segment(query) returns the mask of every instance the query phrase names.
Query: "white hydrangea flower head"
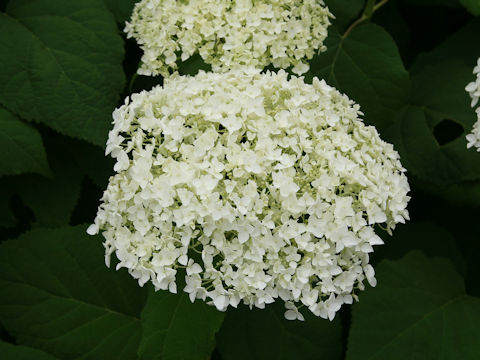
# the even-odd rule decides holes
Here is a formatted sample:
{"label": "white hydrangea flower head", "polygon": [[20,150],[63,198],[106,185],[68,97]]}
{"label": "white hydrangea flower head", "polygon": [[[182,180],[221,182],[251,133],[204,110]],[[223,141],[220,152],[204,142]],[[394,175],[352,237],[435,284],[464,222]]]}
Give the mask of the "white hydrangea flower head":
{"label": "white hydrangea flower head", "polygon": [[374,224],[383,224],[389,232],[408,218],[409,185],[397,153],[391,145],[381,140],[375,128],[362,123],[359,106],[317,77],[311,85],[296,77],[289,78],[283,69],[278,73],[236,70],[228,73],[200,73],[193,77],[171,76],[163,85],[131,96],[113,114],[114,126],[109,135],[106,152],[116,159],[115,175],[110,178],[94,223],[87,231],[92,234],[102,231],[105,239],[107,265],[113,252],[119,260],[117,268],[125,267],[141,286],[150,280],[156,288],[177,292],[178,276],[185,276],[185,289],[191,300],[202,299],[222,310],[241,303],[261,308],[279,298],[286,303],[288,319],[304,319],[297,306],[302,305],[318,316],[331,319],[344,303],[352,303],[366,281],[375,287],[375,272],[368,259],[374,245],[384,243],[374,232]]}
{"label": "white hydrangea flower head", "polygon": [[[478,104],[480,96],[480,57],[477,61],[477,66],[475,66],[473,72],[476,77],[475,81],[473,81],[467,85],[465,89],[469,94],[472,99],[471,105],[473,109]],[[480,106],[476,108],[477,120],[473,127],[471,133],[466,136],[467,142],[467,148],[475,147],[480,153]]]}
{"label": "white hydrangea flower head", "polygon": [[285,68],[293,67],[293,73],[302,74],[309,70],[307,60],[312,58],[315,52],[327,50],[323,43],[327,35],[327,29],[333,16],[321,0],[267,0],[263,1],[251,0],[142,0],[135,5],[130,22],[126,23],[125,31],[128,37],[134,37],[144,51],[138,73],[145,75],[168,75],[171,70],[176,70],[178,57],[183,61],[198,52],[205,62],[212,65],[213,71],[220,72],[239,66],[251,66],[262,68],[270,64],[278,68]]}

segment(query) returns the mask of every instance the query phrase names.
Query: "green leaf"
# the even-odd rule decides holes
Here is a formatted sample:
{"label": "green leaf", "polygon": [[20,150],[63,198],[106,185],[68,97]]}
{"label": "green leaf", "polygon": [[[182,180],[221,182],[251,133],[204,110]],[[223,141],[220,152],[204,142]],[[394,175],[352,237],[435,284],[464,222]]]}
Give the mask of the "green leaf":
{"label": "green leaf", "polygon": [[335,17],[332,21],[333,25],[336,26],[339,31],[343,31],[354,21],[361,16],[362,11],[365,5],[365,0],[325,0],[325,3],[328,7],[330,11]]}
{"label": "green leaf", "polygon": [[471,13],[476,16],[480,15],[480,1],[478,0],[460,0],[460,1],[465,8]]}
{"label": "green leaf", "polygon": [[[400,153],[403,165],[414,175],[422,180],[439,185],[447,185],[467,181],[472,181],[480,179],[480,158],[474,150],[467,150],[466,145],[465,133],[473,126],[474,115],[471,115],[467,104],[456,108],[445,104],[444,112],[440,109],[429,108],[427,104],[421,105],[410,105],[399,111],[394,124],[384,132],[385,138],[393,142]],[[436,127],[445,121],[452,122],[459,125],[463,131],[451,140],[443,144],[439,143],[435,135]],[[456,83],[452,77],[450,84],[442,87],[452,87],[450,95],[446,88],[443,93],[438,92],[439,99],[438,104],[443,98],[446,103],[455,98],[468,102],[462,88],[453,89]],[[432,85],[430,91],[434,92],[436,88]],[[442,90],[439,83],[437,89]],[[449,73],[444,73],[447,79]],[[456,76],[461,73],[458,71]]]}
{"label": "green leaf", "polygon": [[405,103],[409,89],[409,76],[404,67],[395,43],[389,34],[380,27],[374,24],[359,25],[344,39],[335,29],[331,29],[326,44],[328,50],[312,60],[310,73],[306,78],[308,82],[312,75],[324,79],[330,85],[345,93],[359,104],[365,115],[365,121],[369,124],[377,126],[380,131],[391,123],[396,112]]}
{"label": "green leaf", "polygon": [[12,114],[4,109],[0,108],[0,175],[12,175],[26,173],[37,173],[46,175],[50,174],[46,156],[41,137],[38,131],[31,126],[23,122]]}
{"label": "green leaf", "polygon": [[[408,105],[399,112],[393,125],[383,133],[384,137],[395,144],[395,148],[400,152],[402,164],[419,180],[415,183],[419,188],[447,199],[456,204],[466,204],[473,206],[480,204],[480,159],[477,152],[466,148],[465,132],[467,131],[469,124],[473,124],[473,118],[463,117],[460,110],[458,117],[445,115],[431,111],[426,107]],[[440,145],[434,135],[435,125],[441,124],[441,119],[449,120],[453,119],[458,120],[463,124],[464,133],[448,143]],[[464,98],[464,91],[457,91],[451,93]],[[464,111],[468,111],[468,107],[463,106]],[[453,108],[445,108],[451,113]],[[449,92],[444,92],[446,98]]]}
{"label": "green leaf", "polygon": [[0,320],[10,334],[21,344],[35,347],[63,359],[121,359],[130,360],[136,358],[136,352],[140,337],[140,323],[139,316],[143,301],[143,293],[134,280],[125,272],[117,273],[106,268],[103,262],[104,251],[101,236],[91,237],[87,235],[85,226],[59,228],[54,230],[42,229],[31,231],[14,240],[5,241],[0,247]]}
{"label": "green leaf", "polygon": [[[15,188],[26,205],[32,209],[35,217],[34,227],[55,227],[70,224],[72,214],[80,199],[82,183],[86,175],[103,190],[107,186],[109,178],[113,171],[113,161],[110,157],[106,157],[102,148],[83,141],[55,135],[45,137],[50,163],[52,164],[53,176],[49,178],[35,175],[31,176],[22,176],[17,179]],[[90,214],[83,218],[92,220],[94,215]],[[98,198],[93,200],[97,202]]]}
{"label": "green leaf", "polygon": [[447,200],[452,205],[457,206],[478,208],[480,204],[480,181],[472,181],[460,182],[456,184],[440,185],[436,185],[429,182],[424,182],[417,180],[415,182],[416,187],[424,191]]}
{"label": "green leaf", "polygon": [[451,233],[435,224],[430,222],[410,222],[405,225],[398,226],[391,237],[385,233],[382,237],[386,244],[376,247],[372,257],[377,263],[379,259],[386,259],[395,260],[400,258],[412,250],[420,250],[425,254],[429,256],[442,257],[449,259],[454,263],[458,272],[462,274],[466,273],[466,265],[463,257],[457,247],[455,239]]}
{"label": "green leaf", "polygon": [[60,168],[53,179],[37,176],[33,176],[19,179],[17,186],[18,192],[25,204],[33,211],[35,218],[34,227],[55,227],[69,224],[71,216],[79,197],[83,177],[78,175],[72,168]]}
{"label": "green leaf", "polygon": [[33,210],[35,217],[35,221],[34,226],[49,227],[55,227],[69,224],[71,216],[79,197],[81,188],[81,183],[85,175],[80,166],[76,163],[71,155],[71,148],[73,142],[67,138],[56,135],[51,137],[45,137],[49,158],[53,173],[53,177],[49,178],[36,175],[28,176],[24,176],[18,179],[16,185],[17,191],[25,204]]}
{"label": "green leaf", "polygon": [[121,26],[122,32],[125,21],[129,20],[134,6],[137,1],[135,0],[104,0],[105,3],[114,16],[116,20]]}
{"label": "green leaf", "polygon": [[58,360],[58,358],[52,356],[44,352],[29,347],[13,345],[2,341],[0,341],[0,354],[2,354],[2,359],[7,360]]}
{"label": "green leaf", "polygon": [[103,148],[81,141],[70,140],[68,144],[68,149],[65,149],[68,153],[72,162],[96,184],[102,188],[106,188],[109,178],[113,174],[114,160],[109,156],[105,156],[105,152]]}
{"label": "green leaf", "polygon": [[[457,201],[463,200],[473,204],[479,202],[480,158],[474,150],[466,148],[465,136],[471,129],[477,117],[470,105],[471,100],[464,87],[475,78],[472,73],[476,60],[480,55],[480,48],[471,46],[473,34],[480,32],[480,21],[475,20],[448,39],[436,49],[429,53],[421,56],[412,67],[412,95],[409,104],[399,111],[392,126],[383,132],[386,139],[394,143],[402,158],[402,162],[412,175],[419,179],[424,189]],[[449,125],[441,130],[444,124]]]}
{"label": "green leaf", "polygon": [[155,292],[151,290],[141,315],[142,327],[142,339],[138,352],[142,359],[168,359],[203,360],[208,359],[215,346],[215,334],[221,326],[224,317],[224,313],[217,311],[214,307],[206,305],[202,300],[191,303],[187,294],[176,295],[163,291]]}
{"label": "green leaf", "polygon": [[8,3],[7,14],[0,14],[0,32],[9,35],[0,37],[0,103],[13,112],[28,120],[39,121],[64,134],[83,139],[99,145],[104,145],[111,120],[111,113],[116,105],[125,80],[122,68],[123,50],[122,41],[112,16],[101,1],[94,0],[74,1],[52,0],[12,0]]}
{"label": "green leaf", "polygon": [[424,68],[435,64],[444,62],[447,59],[456,60],[462,62],[473,71],[473,69],[479,56],[479,50],[477,46],[472,46],[477,40],[477,35],[480,31],[480,19],[474,19],[449,37],[442,43],[434,49],[428,53],[420,54],[411,68],[410,71],[413,75],[420,73]]}
{"label": "green leaf", "polygon": [[284,303],[280,300],[273,304],[267,305],[265,309],[250,309],[242,304],[236,309],[229,310],[223,325],[217,337],[217,345],[224,360],[240,360],[249,359],[253,360],[312,359],[327,359],[331,360],[342,359],[342,326],[338,315],[332,322],[317,317],[310,313],[308,309],[301,310],[306,321],[289,321],[284,318]]}
{"label": "green leaf", "polygon": [[475,360],[480,354],[480,329],[477,325],[480,321],[480,299],[465,295],[463,280],[454,269],[452,264],[444,259],[428,258],[418,252],[414,252],[397,261],[383,261],[377,268],[378,286],[363,293],[360,302],[353,306],[352,321],[348,344],[347,360],[376,359],[402,360],[407,359],[450,359]]}

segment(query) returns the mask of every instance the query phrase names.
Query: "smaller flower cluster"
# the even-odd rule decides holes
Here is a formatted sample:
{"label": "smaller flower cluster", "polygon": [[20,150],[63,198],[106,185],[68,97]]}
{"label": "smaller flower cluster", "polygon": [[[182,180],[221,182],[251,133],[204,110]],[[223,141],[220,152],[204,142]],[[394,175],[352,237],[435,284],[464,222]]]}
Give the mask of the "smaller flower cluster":
{"label": "smaller flower cluster", "polygon": [[145,52],[138,73],[144,75],[168,75],[170,71],[177,69],[177,57],[184,61],[198,52],[206,63],[211,64],[213,72],[220,72],[239,66],[251,66],[262,68],[270,64],[278,68],[285,68],[293,67],[292,71],[297,74],[305,73],[309,68],[306,59],[311,59],[316,51],[323,51],[327,48],[322,44],[327,36],[327,29],[330,24],[329,18],[333,16],[324,5],[322,0],[268,0],[264,1],[244,0],[187,0],[183,1],[171,0],[143,0],[136,4],[130,22],[126,23],[125,31],[128,37],[134,37]]}
{"label": "smaller flower cluster", "polygon": [[[473,109],[478,104],[480,96],[480,57],[477,62],[477,66],[474,68],[473,73],[477,76],[475,81],[473,81],[467,85],[465,90],[467,91],[472,99],[471,105]],[[473,127],[471,133],[466,136],[467,142],[467,148],[476,147],[480,153],[480,106],[476,108],[477,120]]]}

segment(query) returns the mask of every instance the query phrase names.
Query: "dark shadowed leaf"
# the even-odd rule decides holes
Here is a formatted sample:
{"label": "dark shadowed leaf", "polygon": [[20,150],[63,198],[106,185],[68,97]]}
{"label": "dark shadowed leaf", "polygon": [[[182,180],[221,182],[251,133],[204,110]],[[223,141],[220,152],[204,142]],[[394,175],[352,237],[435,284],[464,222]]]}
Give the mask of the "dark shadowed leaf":
{"label": "dark shadowed leaf", "polygon": [[59,359],[46,353],[36,349],[30,347],[13,345],[0,340],[0,354],[2,355],[2,359],[7,360],[59,360]]}
{"label": "dark shadowed leaf", "polygon": [[332,322],[312,315],[308,309],[301,309],[306,321],[289,321],[284,318],[285,309],[282,301],[278,300],[275,304],[269,305],[264,309],[255,309],[251,310],[246,306],[242,304],[236,309],[229,310],[224,323],[217,337],[220,353],[225,360],[238,360],[249,359],[253,360],[322,359],[334,360],[342,358],[342,326],[338,315]]}
{"label": "dark shadowed leaf", "polygon": [[10,334],[14,336],[19,344],[35,347],[63,359],[135,359],[137,347],[140,339],[140,312],[143,301],[143,293],[134,280],[124,272],[116,273],[106,267],[103,261],[104,253],[101,236],[91,237],[87,235],[85,226],[59,228],[54,230],[41,229],[29,232],[17,239],[4,242],[0,246],[0,320]]}
{"label": "dark shadowed leaf", "polygon": [[189,75],[193,76],[195,75],[201,70],[208,72],[211,72],[211,65],[204,62],[200,55],[196,54],[191,57],[185,61],[180,63],[179,65],[178,72],[182,75]]}
{"label": "dark shadowed leaf", "polygon": [[333,24],[338,30],[342,32],[355,20],[360,17],[365,4],[365,0],[325,0],[325,3],[328,7],[330,11],[335,17],[335,19],[331,20]]}
{"label": "dark shadowed leaf", "polygon": [[26,205],[32,209],[35,217],[35,221],[34,226],[51,227],[60,226],[69,224],[70,218],[79,196],[84,173],[81,168],[70,154],[73,144],[70,139],[55,134],[46,138],[46,144],[50,163],[52,168],[53,176],[47,177],[37,175],[23,176],[18,179],[15,185],[18,193]]}
{"label": "dark shadowed leaf", "polygon": [[420,359],[471,360],[478,359],[480,355],[480,329],[478,325],[480,318],[480,299],[465,295],[464,282],[447,259],[427,258],[419,252],[413,252],[396,261],[383,261],[377,268],[378,286],[362,294],[359,304],[353,306],[352,323],[349,338],[347,356],[347,360],[378,359]]}
{"label": "dark shadowed leaf", "polygon": [[409,104],[399,111],[392,126],[382,133],[386,139],[394,143],[402,158],[402,162],[412,175],[419,179],[424,189],[445,197],[453,201],[474,204],[480,202],[480,158],[474,149],[467,149],[465,135],[469,133],[476,119],[476,115],[470,104],[471,100],[464,87],[474,79],[473,68],[480,53],[480,48],[472,46],[474,34],[480,32],[480,20],[474,20],[449,38],[442,44],[428,54],[421,55],[412,67],[412,95]]}
{"label": "dark shadowed leaf", "polygon": [[403,0],[404,2],[409,3],[414,5],[425,6],[444,6],[449,7],[456,8],[460,7],[458,0]]}
{"label": "dark shadowed leaf", "polygon": [[9,228],[14,226],[16,221],[15,222],[15,217],[12,211],[10,201],[15,192],[15,187],[12,185],[13,179],[9,177],[2,177],[0,180],[0,199],[3,199],[0,202],[0,226],[2,227]]}
{"label": "dark shadowed leaf", "polygon": [[418,57],[410,70],[413,75],[414,75],[420,72],[427,66],[437,63],[443,62],[447,59],[454,59],[463,62],[472,70],[479,55],[478,47],[472,45],[477,41],[477,35],[480,30],[480,18],[473,20],[451,35],[441,44],[431,51],[420,55]]}
{"label": "dark shadowed leaf", "polygon": [[120,28],[123,32],[124,22],[129,20],[134,6],[137,1],[135,0],[104,0],[105,4],[112,13],[119,24]]}
{"label": "dark shadowed leaf", "polygon": [[48,165],[46,155],[40,133],[33,127],[25,123],[9,112],[0,107],[0,175],[12,175],[26,173],[37,173],[45,175],[50,175],[50,171]]}
{"label": "dark shadowed leaf", "polygon": [[[430,99],[423,99],[415,105],[409,105],[399,111],[392,126],[384,132],[385,138],[393,142],[401,155],[403,165],[414,175],[422,180],[437,184],[452,184],[464,181],[471,181],[480,179],[480,158],[474,150],[467,149],[465,136],[470,130],[475,120],[475,114],[469,106],[468,94],[463,90],[461,78],[462,73],[460,68],[444,68],[443,76],[450,81],[433,84],[428,88],[423,85],[423,90],[430,93],[436,104],[428,103]],[[450,121],[460,126],[460,132],[454,135],[444,143],[440,142],[435,130],[443,121]],[[439,68],[435,67],[432,72],[423,72],[433,76]],[[452,77],[448,78],[449,70]]]}
{"label": "dark shadowed leaf", "polygon": [[142,359],[155,360],[167,359],[176,360],[203,360],[208,359],[215,346],[215,334],[221,326],[224,317],[224,313],[218,311],[213,307],[206,305],[202,300],[191,303],[187,294],[172,294],[165,291],[155,292],[151,290],[141,315],[142,327],[142,338],[138,353]]}
{"label": "dark shadowed leaf", "polygon": [[102,188],[106,188],[109,177],[113,174],[114,160],[108,155],[107,157],[103,148],[81,141],[71,140],[69,142],[68,153],[72,162],[97,185]]}
{"label": "dark shadowed leaf", "polygon": [[400,258],[412,250],[420,250],[425,254],[429,256],[442,257],[450,259],[455,265],[456,269],[460,274],[464,274],[466,270],[466,265],[463,257],[457,247],[455,239],[452,234],[443,228],[430,222],[410,222],[406,224],[398,226],[391,237],[386,234],[382,237],[385,243],[384,245],[375,247],[375,251],[371,257],[377,262],[384,259],[395,260]]}
{"label": "dark shadowed leaf", "polygon": [[440,185],[436,185],[431,183],[416,181],[416,185],[421,189],[441,198],[448,200],[448,203],[458,206],[466,206],[479,208],[480,204],[480,181],[473,181],[461,182],[456,184]]}

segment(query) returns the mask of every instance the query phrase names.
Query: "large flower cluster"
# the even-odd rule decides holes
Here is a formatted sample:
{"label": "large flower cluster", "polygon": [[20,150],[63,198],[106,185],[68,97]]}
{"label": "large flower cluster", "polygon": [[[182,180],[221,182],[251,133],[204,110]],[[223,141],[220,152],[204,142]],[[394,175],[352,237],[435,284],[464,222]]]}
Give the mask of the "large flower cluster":
{"label": "large flower cluster", "polygon": [[[472,72],[476,75],[476,80],[472,82],[467,85],[466,90],[472,98],[471,106],[473,108],[478,104],[480,96],[480,57],[477,61],[477,65]],[[468,149],[475,146],[480,153],[480,106],[476,108],[477,120],[473,127],[471,133],[466,136]]]}
{"label": "large flower cluster", "polygon": [[128,37],[134,37],[143,49],[142,63],[138,73],[146,75],[168,75],[170,71],[177,68],[177,57],[184,61],[198,52],[205,62],[212,65],[213,71],[217,72],[240,66],[251,66],[262,68],[270,64],[278,68],[287,68],[293,65],[293,71],[299,75],[309,70],[307,59],[311,59],[316,51],[326,50],[324,44],[331,15],[321,0],[184,0],[143,0],[136,4],[130,21],[125,28]]}
{"label": "large flower cluster", "polygon": [[104,232],[107,264],[113,252],[119,260],[117,268],[125,267],[142,285],[150,280],[156,288],[176,292],[180,274],[185,274],[185,289],[191,299],[200,298],[222,310],[241,303],[262,308],[279,297],[286,302],[288,319],[303,318],[296,306],[302,304],[318,316],[332,319],[343,303],[351,303],[366,281],[374,286],[376,282],[369,258],[373,245],[384,243],[374,232],[374,224],[383,224],[388,231],[408,218],[407,206],[409,186],[397,153],[391,145],[381,140],[375,128],[367,126],[360,120],[359,106],[321,80],[314,78],[312,86],[300,78],[289,78],[285,72],[260,74],[257,70],[229,72],[225,74],[200,72],[196,77],[172,76],[161,86],[134,95],[113,113],[114,126],[109,135],[107,150],[116,160],[115,171],[103,196],[95,222],[89,229],[89,233]]}

